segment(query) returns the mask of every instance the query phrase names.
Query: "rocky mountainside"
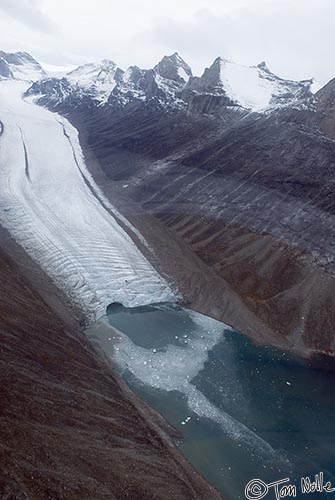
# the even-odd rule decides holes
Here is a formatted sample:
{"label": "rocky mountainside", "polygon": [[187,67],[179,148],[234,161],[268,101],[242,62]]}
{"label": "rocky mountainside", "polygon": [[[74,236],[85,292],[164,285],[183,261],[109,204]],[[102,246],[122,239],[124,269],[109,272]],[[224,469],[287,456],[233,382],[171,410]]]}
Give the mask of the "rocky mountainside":
{"label": "rocky mountainside", "polygon": [[[219,121],[203,115],[188,115],[180,112],[168,115],[143,109],[121,112],[96,110],[92,111],[78,110],[69,114],[86,142],[86,151],[94,152],[93,174],[103,170],[101,188],[109,187],[111,197],[117,191],[130,219],[135,209],[128,208],[130,199],[147,214],[153,216],[183,241],[204,263],[230,286],[259,320],[272,331],[266,341],[277,344],[280,336],[282,348],[294,350],[304,356],[334,353],[335,288],[334,273],[334,203],[332,195],[335,169],[334,160],[334,141],[309,124],[318,115],[317,111],[291,109],[268,115],[227,113],[225,120]],[[212,307],[209,296],[207,303],[201,311],[231,323],[229,309]],[[203,291],[195,289],[188,296],[189,303],[197,308]],[[234,318],[234,327],[240,327],[239,320]]]}
{"label": "rocky mountainside", "polygon": [[97,99],[101,103],[106,102],[115,85],[122,79],[124,73],[113,61],[107,60],[103,60],[99,63],[93,63],[80,66],[67,74],[66,79],[71,85],[75,87],[78,92],[80,88],[84,92],[86,91]]}
{"label": "rocky mountainside", "polygon": [[101,105],[123,107],[132,103],[145,103],[155,107],[179,108],[186,104],[180,100],[179,95],[192,75],[191,69],[176,52],[171,56],[166,56],[152,69],[144,70],[132,65],[125,71],[116,66],[112,61],[105,60],[100,63],[93,63],[80,66],[60,79],[43,79],[33,84],[27,95],[37,96],[40,103],[53,109],[76,108],[81,105],[93,107]]}
{"label": "rocky mountainside", "polygon": [[[64,100],[48,91],[49,81],[34,84],[27,94],[38,96],[39,102],[65,113],[79,128],[88,152],[93,152],[96,161],[91,173],[96,174],[98,164],[106,177],[101,182],[103,189],[107,184],[114,197],[117,190],[121,205],[126,208],[129,198],[147,214],[154,217],[178,238],[240,297],[245,305],[272,333],[267,333],[268,341],[309,357],[333,354],[335,350],[334,247],[335,228],[333,190],[335,180],[334,147],[334,81],[315,94],[313,80],[297,82],[283,79],[273,74],[264,63],[254,67],[237,65],[218,57],[201,77],[194,77],[177,54],[165,58],[152,70],[145,71],[131,67],[115,86],[107,102],[102,107],[73,99]],[[206,313],[229,322],[231,318],[226,309],[212,308],[201,301],[201,289],[188,294],[188,301]],[[235,317],[234,327],[241,326]]]}
{"label": "rocky mountainside", "polygon": [[201,77],[193,77],[191,67],[175,52],[172,56],[166,56],[150,70],[144,70],[133,65],[124,72],[111,61],[102,61],[102,63],[84,65],[69,73],[62,79],[55,80],[45,79],[34,84],[27,95],[37,95],[40,103],[56,109],[69,108],[77,108],[82,102],[84,106],[101,106],[124,107],[134,103],[148,105],[152,108],[174,110],[180,109],[194,111],[199,103],[210,99],[215,103],[206,112],[218,111],[218,107],[226,106],[253,111],[262,111],[287,106],[303,107],[309,105],[313,99],[312,88],[313,80],[298,82],[282,79],[271,73],[264,62],[253,68],[233,63],[219,57],[206,69]]}
{"label": "rocky mountainside", "polygon": [[184,96],[187,101],[187,96],[192,97],[206,94],[212,96],[220,96],[226,106],[234,106],[254,111],[264,111],[270,109],[278,108],[281,106],[298,106],[307,105],[312,99],[312,95],[311,91],[313,80],[309,80],[298,82],[283,79],[275,75],[270,71],[265,62],[260,63],[258,66],[250,67],[239,65],[224,59],[219,56],[200,78],[194,77],[189,80],[184,90]]}
{"label": "rocky mountainside", "polygon": [[[162,228],[178,240],[237,296],[255,319],[255,325],[263,324],[266,341],[307,357],[333,355],[335,351],[334,248],[335,229],[333,187],[335,181],[334,146],[334,81],[315,94],[313,80],[297,82],[283,79],[273,74],[264,63],[250,67],[238,65],[218,57],[201,77],[194,77],[189,66],[176,53],[161,60],[153,69],[145,70],[133,66],[124,72],[111,62],[81,67],[61,79],[43,79],[34,83],[26,93],[26,97],[67,115],[80,131],[86,155],[92,158],[91,173],[99,180],[101,187],[130,218],[136,218],[140,229],[153,217]],[[204,301],[202,285],[188,291],[185,285],[193,280],[179,274],[179,288],[183,290],[185,301],[193,307],[241,328],[246,324],[225,307],[218,306],[217,297]],[[140,210],[141,221],[134,214]]]}

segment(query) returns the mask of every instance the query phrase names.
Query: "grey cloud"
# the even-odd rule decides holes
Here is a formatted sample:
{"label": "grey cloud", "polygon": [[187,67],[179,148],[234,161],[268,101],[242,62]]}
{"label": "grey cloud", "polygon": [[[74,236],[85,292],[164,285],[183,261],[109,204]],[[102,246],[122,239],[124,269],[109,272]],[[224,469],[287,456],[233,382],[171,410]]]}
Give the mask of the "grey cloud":
{"label": "grey cloud", "polygon": [[[26,24],[20,29],[14,28],[8,16],[0,16],[0,42],[7,47],[13,46],[17,50],[32,50],[36,57],[51,64],[78,63],[97,58],[111,58],[124,68],[133,63],[143,67],[152,67],[163,55],[177,51],[192,67],[197,75],[219,55],[243,64],[252,65],[265,60],[272,71],[285,78],[300,79],[315,77],[322,84],[335,76],[335,63],[333,63],[335,5],[334,0],[173,0],[168,1],[144,0],[140,3],[135,0],[97,0],[93,3],[79,0],[0,0],[0,9],[17,21]],[[46,41],[45,32],[49,33],[54,27],[50,19],[57,24],[59,32],[51,34]]]}
{"label": "grey cloud", "polygon": [[210,10],[199,11],[197,15],[186,21],[182,21],[166,17],[156,19],[149,30],[141,35],[138,40],[143,46],[153,44],[162,52],[177,50],[195,67],[196,72],[201,72],[204,66],[208,66],[218,55],[242,63],[252,65],[265,60],[273,71],[287,78],[301,79],[313,77],[323,83],[335,76],[335,64],[333,64],[333,48],[335,44],[335,32],[333,28],[333,20],[335,16],[335,3],[330,0],[320,0],[317,5],[314,0],[298,0],[294,2],[286,0],[268,2],[263,0],[258,0],[234,10],[228,14],[219,16]]}
{"label": "grey cloud", "polygon": [[40,8],[36,0],[0,0],[0,9],[12,18],[36,30],[47,32],[53,31],[57,28],[55,25],[49,18]]}

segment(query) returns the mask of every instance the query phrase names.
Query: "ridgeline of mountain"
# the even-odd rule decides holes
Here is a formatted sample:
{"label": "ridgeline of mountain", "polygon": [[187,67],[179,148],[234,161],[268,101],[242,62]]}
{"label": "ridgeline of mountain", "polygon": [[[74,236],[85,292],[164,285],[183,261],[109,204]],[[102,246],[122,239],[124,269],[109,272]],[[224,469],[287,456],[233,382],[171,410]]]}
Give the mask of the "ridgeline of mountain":
{"label": "ridgeline of mountain", "polygon": [[[29,90],[27,95],[38,95],[40,103],[54,109],[70,108],[77,109],[80,104],[91,107],[104,105],[122,108],[136,104],[149,106],[153,109],[172,110],[182,109],[189,112],[202,112],[207,114],[220,113],[220,108],[227,106],[252,111],[263,111],[287,106],[298,107],[306,106],[314,99],[311,90],[313,80],[298,82],[282,79],[270,72],[265,63],[252,67],[236,64],[218,57],[201,77],[193,77],[191,67],[175,52],[169,56],[165,56],[151,69],[145,70],[133,65],[124,71],[111,61],[105,61],[83,65],[59,79],[43,79],[35,83]],[[213,104],[202,109],[199,103],[207,102],[212,97]]]}

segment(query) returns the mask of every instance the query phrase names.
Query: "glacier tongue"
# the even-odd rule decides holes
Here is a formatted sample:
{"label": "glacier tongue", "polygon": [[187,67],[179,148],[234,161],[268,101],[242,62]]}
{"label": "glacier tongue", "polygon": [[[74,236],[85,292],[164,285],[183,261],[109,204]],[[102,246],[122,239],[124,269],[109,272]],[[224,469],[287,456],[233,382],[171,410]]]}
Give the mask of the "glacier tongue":
{"label": "glacier tongue", "polygon": [[176,297],[169,285],[155,270],[138,249],[130,237],[120,226],[117,221],[118,214],[95,184],[85,165],[76,129],[63,117],[22,99],[22,95],[28,85],[21,82],[7,80],[0,82],[0,118],[4,125],[3,133],[0,139],[0,221],[13,236],[66,293],[75,303],[79,304],[93,317],[104,314],[106,306],[113,302],[119,302],[127,306],[134,306],[163,301],[175,301]]}

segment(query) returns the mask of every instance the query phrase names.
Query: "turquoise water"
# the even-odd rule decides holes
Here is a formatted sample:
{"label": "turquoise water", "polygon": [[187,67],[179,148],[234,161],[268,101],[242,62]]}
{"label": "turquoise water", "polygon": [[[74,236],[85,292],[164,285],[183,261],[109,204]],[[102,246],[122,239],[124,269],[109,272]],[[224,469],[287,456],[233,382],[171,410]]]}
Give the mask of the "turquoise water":
{"label": "turquoise water", "polygon": [[[139,396],[160,412],[184,434],[184,440],[177,445],[199,471],[230,500],[243,499],[245,486],[250,480],[258,478],[267,483],[287,478],[297,486],[296,498],[335,499],[335,493],[319,493],[301,494],[300,478],[324,472],[326,478],[335,483],[335,401],[333,395],[335,384],[335,374],[312,369],[307,363],[272,348],[255,346],[243,336],[221,323],[191,311],[167,304],[130,309],[115,305],[109,307],[106,319],[119,333],[120,342],[116,346],[107,329],[89,334],[116,362],[128,383]],[[264,498],[276,499],[273,487]]]}

